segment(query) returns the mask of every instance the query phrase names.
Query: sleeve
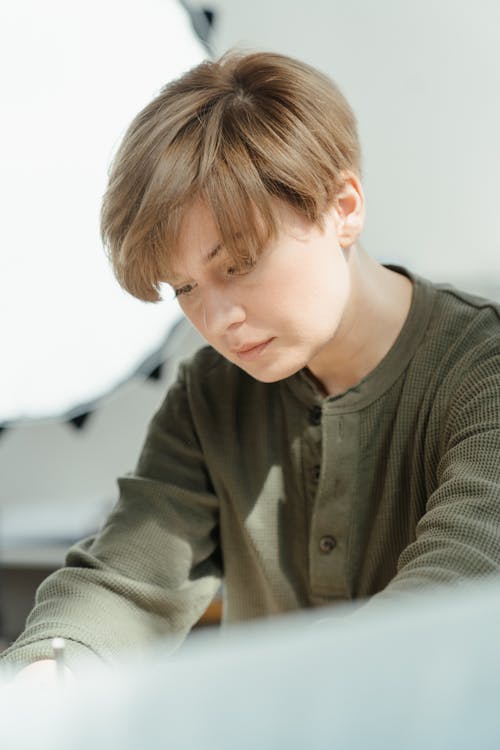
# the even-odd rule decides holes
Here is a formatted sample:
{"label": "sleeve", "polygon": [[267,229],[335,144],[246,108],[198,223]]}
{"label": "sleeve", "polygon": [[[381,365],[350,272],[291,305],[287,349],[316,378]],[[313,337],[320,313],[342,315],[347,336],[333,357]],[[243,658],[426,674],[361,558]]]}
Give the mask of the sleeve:
{"label": "sleeve", "polygon": [[460,367],[460,380],[454,384],[441,430],[441,448],[436,472],[437,486],[427,500],[425,513],[417,525],[415,541],[403,550],[398,561],[397,574],[384,590],[372,597],[371,602],[388,600],[403,593],[413,593],[434,584],[455,583],[500,572],[500,342],[496,338],[487,341]]}
{"label": "sleeve", "polygon": [[376,613],[387,613],[386,605],[419,597],[444,584],[463,585],[478,577],[500,575],[500,342],[496,339],[484,344],[481,352],[462,364],[460,382],[455,381],[442,422],[439,457],[436,474],[437,487],[427,499],[426,511],[416,526],[415,540],[403,550],[398,560],[396,575],[383,590],[351,608],[318,619],[313,626],[328,627],[341,616],[348,616],[353,622]]}
{"label": "sleeve", "polygon": [[220,585],[222,570],[219,540],[218,505],[203,458],[193,422],[187,382],[189,374],[185,366],[181,366],[178,377],[151,423],[135,472],[118,479],[120,491],[119,500],[99,533],[78,543],[69,550],[64,567],[47,578],[38,589],[34,608],[28,618],[24,632],[2,655],[2,661],[18,668],[37,659],[51,657],[51,639],[57,635],[67,640],[68,666],[74,666],[84,657],[94,655],[110,663],[114,662],[124,650],[139,650],[158,638],[169,638],[173,648],[179,645],[207,607]]}

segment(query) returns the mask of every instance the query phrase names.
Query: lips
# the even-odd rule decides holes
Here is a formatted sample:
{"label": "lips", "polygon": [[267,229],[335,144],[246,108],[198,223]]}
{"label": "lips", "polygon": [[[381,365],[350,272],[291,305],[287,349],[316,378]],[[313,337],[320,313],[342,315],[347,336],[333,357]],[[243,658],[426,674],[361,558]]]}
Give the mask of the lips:
{"label": "lips", "polygon": [[236,356],[246,360],[258,357],[274,339],[274,337],[258,342],[250,343],[237,347],[239,348],[234,347],[230,349],[231,353],[235,354]]}
{"label": "lips", "polygon": [[234,350],[231,350],[235,352],[233,353],[239,354],[247,352],[265,343],[269,340],[265,340],[263,341],[258,342],[251,344],[249,344]]}
{"label": "lips", "polygon": [[239,354],[247,352],[260,346],[271,340],[268,339],[257,342],[248,344],[238,347],[230,348],[231,353]]}

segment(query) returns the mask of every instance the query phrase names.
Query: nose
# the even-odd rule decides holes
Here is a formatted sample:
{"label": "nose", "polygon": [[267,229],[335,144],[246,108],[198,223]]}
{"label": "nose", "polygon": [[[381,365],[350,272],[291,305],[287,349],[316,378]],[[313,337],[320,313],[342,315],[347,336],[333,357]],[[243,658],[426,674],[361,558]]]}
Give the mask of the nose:
{"label": "nose", "polygon": [[245,311],[241,303],[234,299],[226,289],[211,288],[205,290],[202,302],[202,318],[204,330],[208,337],[216,337],[225,334],[230,328],[235,328],[243,322],[246,316]]}

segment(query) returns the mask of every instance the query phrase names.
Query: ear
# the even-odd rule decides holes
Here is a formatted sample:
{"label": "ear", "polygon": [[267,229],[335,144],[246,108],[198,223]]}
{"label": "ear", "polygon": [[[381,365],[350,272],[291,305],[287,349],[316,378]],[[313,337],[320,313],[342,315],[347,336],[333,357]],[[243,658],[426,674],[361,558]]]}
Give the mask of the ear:
{"label": "ear", "polygon": [[356,242],[360,235],[364,225],[365,215],[365,200],[363,190],[359,178],[355,175],[351,173],[346,173],[342,187],[335,197],[334,202],[337,218],[337,233],[340,244],[342,248],[346,248],[352,245]]}

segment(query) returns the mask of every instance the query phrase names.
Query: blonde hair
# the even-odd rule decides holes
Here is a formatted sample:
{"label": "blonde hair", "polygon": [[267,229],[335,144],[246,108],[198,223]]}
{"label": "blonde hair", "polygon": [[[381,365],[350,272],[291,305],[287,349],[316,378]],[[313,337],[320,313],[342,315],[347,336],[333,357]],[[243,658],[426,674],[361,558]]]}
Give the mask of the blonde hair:
{"label": "blonde hair", "polygon": [[355,116],[338,87],[326,76],[305,63],[281,54],[228,52],[216,61],[205,61],[162,88],[160,92],[132,121],[111,165],[101,213],[101,235],[121,287],[139,299],[154,302],[161,300],[160,287],[176,259],[176,245],[183,217],[194,199],[200,196],[210,208],[227,253],[236,262],[255,260],[263,244],[277,232],[272,198],[286,202],[307,219],[321,225],[322,216],[342,184],[346,171],[361,176],[360,151]]}

